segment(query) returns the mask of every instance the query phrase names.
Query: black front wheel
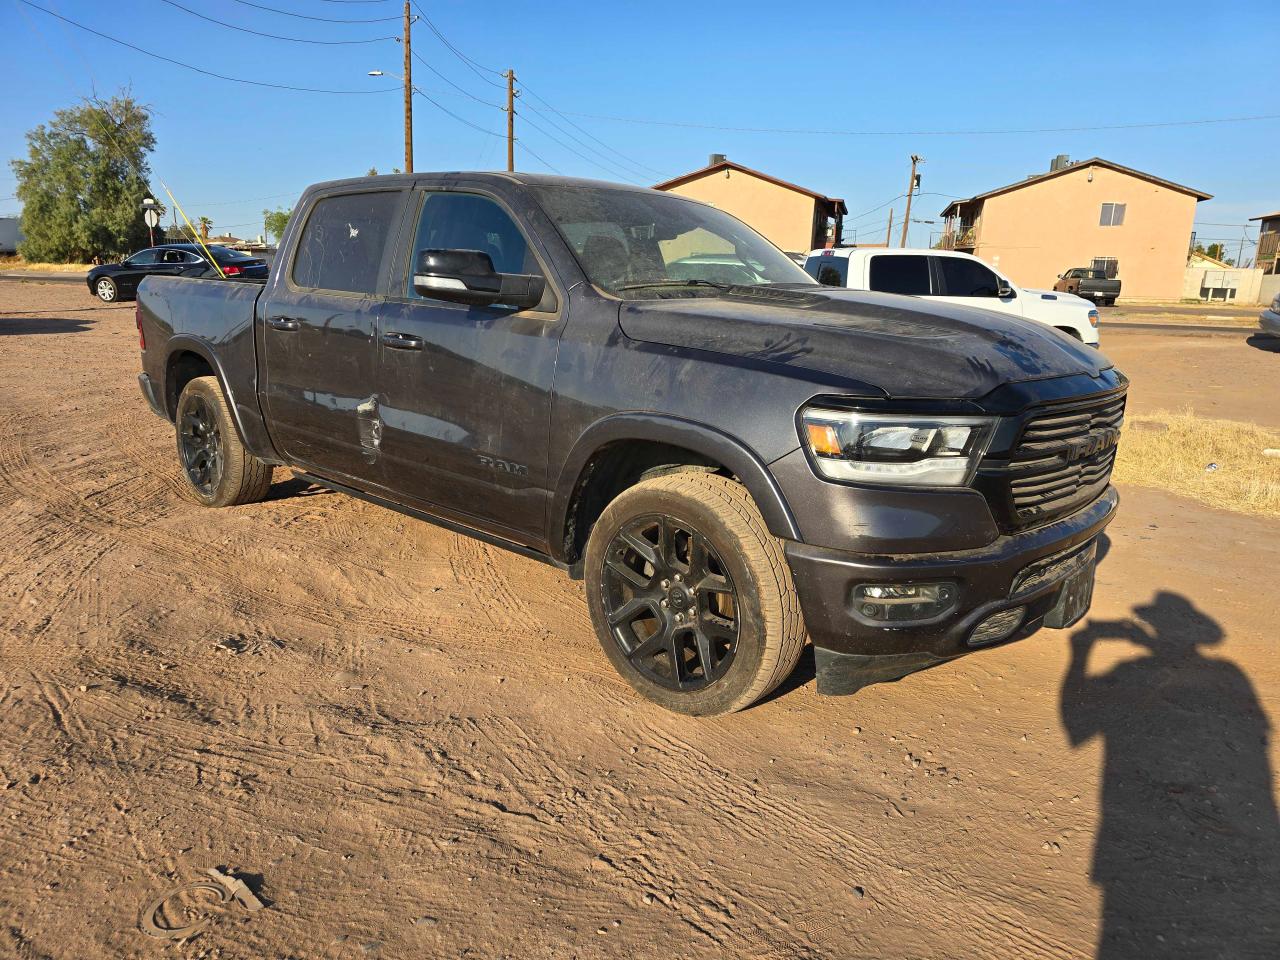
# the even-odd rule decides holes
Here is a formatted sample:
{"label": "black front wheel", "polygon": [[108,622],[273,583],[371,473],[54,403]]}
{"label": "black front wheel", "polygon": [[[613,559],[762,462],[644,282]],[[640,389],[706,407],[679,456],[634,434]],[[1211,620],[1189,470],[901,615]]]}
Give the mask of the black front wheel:
{"label": "black front wheel", "polygon": [[255,502],[264,498],[271,484],[272,466],[251,455],[241,442],[220,385],[214,376],[193,378],[184,388],[178,400],[175,424],[178,456],[184,482],[181,488],[188,497],[205,506],[218,507]]}
{"label": "black front wheel", "polygon": [[603,513],[589,536],[585,566],[590,612],[602,647],[621,675],[645,697],[673,711],[701,715],[741,710],[767,694],[792,672],[806,637],[782,544],[771,535],[747,491],[733,480],[709,473],[683,472],[647,480],[623,492]]}

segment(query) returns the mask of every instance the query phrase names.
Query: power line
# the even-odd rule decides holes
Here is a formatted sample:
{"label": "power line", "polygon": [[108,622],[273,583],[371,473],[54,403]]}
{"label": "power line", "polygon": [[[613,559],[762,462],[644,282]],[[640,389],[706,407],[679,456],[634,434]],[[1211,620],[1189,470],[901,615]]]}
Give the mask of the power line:
{"label": "power line", "polygon": [[573,111],[563,111],[567,115],[599,120],[647,125],[746,133],[863,137],[920,136],[978,136],[1086,132],[1252,122],[1280,120],[1280,114],[1185,120],[1144,122],[1074,127],[955,130],[842,130],[799,128],[777,128],[732,126],[680,120],[666,120],[605,115]]}
{"label": "power line", "polygon": [[598,138],[577,124],[557,108],[528,87],[527,83],[521,85],[523,90],[550,110],[564,118],[566,122],[603,147],[627,162],[638,171],[646,170],[658,176],[665,176],[663,172],[634,160]]}
{"label": "power line", "polygon": [[533,120],[526,112],[523,116],[523,121],[531,126],[556,144],[588,163],[606,170],[613,176],[620,176],[625,180],[635,183],[630,177],[623,174],[616,168],[603,166],[599,161],[593,160],[571,146],[565,143]]}
{"label": "power line", "polygon": [[378,18],[349,19],[318,17],[309,15],[296,13],[255,3],[250,0],[235,0],[235,2],[258,9],[294,18],[322,22],[348,24],[386,22],[400,20],[399,16],[382,17]]}
{"label": "power line", "polygon": [[459,93],[481,104],[501,110],[504,109],[501,104],[490,102],[474,95],[456,83],[431,64],[416,51],[411,49],[412,56],[428,69],[451,86]]}
{"label": "power line", "polygon": [[412,5],[420,17],[428,26],[441,42],[445,46],[474,73],[487,83],[501,89],[505,85],[483,75],[487,73],[501,77],[503,72],[484,66],[462,52],[449,41],[422,9],[416,0],[412,0]]}
{"label": "power line", "polygon": [[225,28],[261,37],[297,43],[320,45],[350,45],[374,43],[398,39],[394,36],[379,37],[368,39],[338,40],[318,40],[278,35],[259,31],[244,27],[206,16],[179,3],[174,0],[163,0],[161,1],[184,12],[189,15]]}
{"label": "power line", "polygon": [[555,167],[530,148],[521,140],[520,142],[523,149],[554,173],[564,175],[562,171]]}
{"label": "power line", "polygon": [[357,90],[349,89],[324,89],[274,83],[224,75],[193,66],[184,62],[161,55],[99,31],[79,22],[52,11],[29,0],[17,1],[87,32],[155,59],[207,76],[223,80],[261,87],[301,92],[337,95],[383,93],[392,91],[398,88],[382,88]]}
{"label": "power line", "polygon": [[420,88],[414,85],[413,91],[424,98],[438,109],[456,120],[480,132],[493,137],[500,137],[502,135],[489,130],[453,112],[435,100]]}

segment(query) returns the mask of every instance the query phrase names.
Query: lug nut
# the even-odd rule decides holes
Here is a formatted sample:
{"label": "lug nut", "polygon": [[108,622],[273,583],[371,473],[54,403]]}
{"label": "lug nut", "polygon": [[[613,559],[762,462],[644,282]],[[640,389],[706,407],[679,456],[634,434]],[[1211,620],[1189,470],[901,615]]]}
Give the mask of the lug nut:
{"label": "lug nut", "polygon": [[683,622],[684,618],[684,614],[678,613],[675,618],[677,622]]}
{"label": "lug nut", "polygon": [[668,607],[669,603],[667,599],[663,599],[660,601],[660,605],[665,608]]}
{"label": "lug nut", "polygon": [[661,585],[664,589],[669,588],[671,584],[670,580],[664,579],[661,583]]}
{"label": "lug nut", "polygon": [[678,581],[682,581],[683,579],[682,574],[677,573],[675,576],[675,580]]}

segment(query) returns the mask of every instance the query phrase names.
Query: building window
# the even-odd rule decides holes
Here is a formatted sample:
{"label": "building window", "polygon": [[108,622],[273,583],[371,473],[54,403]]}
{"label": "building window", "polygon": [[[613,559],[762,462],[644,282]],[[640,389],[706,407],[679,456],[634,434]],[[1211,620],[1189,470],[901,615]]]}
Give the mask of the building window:
{"label": "building window", "polygon": [[1105,203],[1101,204],[1100,226],[1118,226],[1123,225],[1124,221],[1126,204],[1118,203]]}
{"label": "building window", "polygon": [[1091,265],[1091,269],[1097,271],[1101,271],[1106,279],[1115,279],[1118,275],[1118,259],[1105,257],[1103,258],[1093,258]]}

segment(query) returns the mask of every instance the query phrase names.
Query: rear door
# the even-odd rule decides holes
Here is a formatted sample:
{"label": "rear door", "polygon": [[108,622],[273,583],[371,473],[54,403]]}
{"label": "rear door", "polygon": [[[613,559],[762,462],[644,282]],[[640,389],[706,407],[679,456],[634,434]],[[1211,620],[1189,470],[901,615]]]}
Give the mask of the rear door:
{"label": "rear door", "polygon": [[[480,191],[426,188],[417,192],[404,250],[394,280],[395,288],[381,315],[379,400],[385,485],[406,501],[529,545],[538,545],[545,535],[548,436],[552,384],[564,302],[529,238],[530,234],[498,198]],[[489,255],[498,273],[538,274],[548,279],[546,295],[536,309],[520,310],[505,306],[475,307],[421,297],[413,290],[411,265],[417,262],[417,252],[428,249],[478,250]]]}
{"label": "rear door", "polygon": [[1023,315],[1022,305],[1016,295],[1000,298],[999,293],[1001,279],[994,271],[976,259],[954,256],[932,256],[935,273],[935,299],[1006,313],[1018,316]]}
{"label": "rear door", "polygon": [[292,463],[336,480],[366,484],[376,482],[379,434],[376,395],[378,353],[377,318],[385,298],[381,292],[390,236],[397,230],[405,190],[373,190],[322,196],[313,203],[300,230],[290,263],[280,265],[283,273],[259,303],[261,355],[263,359],[262,401],[275,445]]}
{"label": "rear door", "polygon": [[867,288],[872,291],[912,296],[930,296],[934,289],[931,280],[930,258],[923,254],[896,254],[884,253],[873,255],[869,258]]}

